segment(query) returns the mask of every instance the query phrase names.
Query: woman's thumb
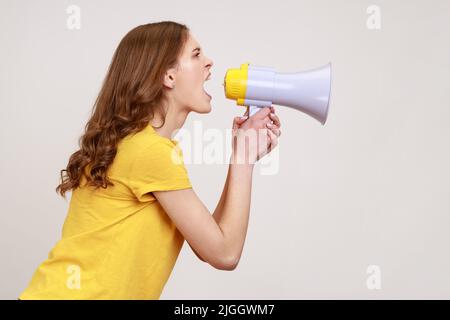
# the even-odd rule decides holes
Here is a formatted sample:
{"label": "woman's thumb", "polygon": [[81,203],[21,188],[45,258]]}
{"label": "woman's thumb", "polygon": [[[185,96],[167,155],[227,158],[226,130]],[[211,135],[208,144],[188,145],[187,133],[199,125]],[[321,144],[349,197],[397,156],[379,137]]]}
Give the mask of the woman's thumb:
{"label": "woman's thumb", "polygon": [[248,119],[248,116],[242,116],[238,117],[235,117],[233,123],[233,127],[234,129],[238,128],[239,124],[240,125]]}

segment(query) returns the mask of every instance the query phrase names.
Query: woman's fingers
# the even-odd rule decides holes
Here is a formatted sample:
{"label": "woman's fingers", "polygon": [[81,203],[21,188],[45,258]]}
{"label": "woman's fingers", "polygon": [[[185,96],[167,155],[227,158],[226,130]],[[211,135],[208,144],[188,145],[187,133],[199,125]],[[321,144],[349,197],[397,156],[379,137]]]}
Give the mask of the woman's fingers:
{"label": "woman's fingers", "polygon": [[279,126],[280,128],[281,124],[279,118],[275,113],[270,113],[269,116],[270,118],[278,128]]}
{"label": "woman's fingers", "polygon": [[268,123],[266,125],[268,129],[269,129],[274,133],[275,133],[278,138],[281,134],[281,131],[279,127],[274,124]]}
{"label": "woman's fingers", "polygon": [[270,139],[270,151],[274,149],[277,146],[278,142],[278,137],[274,132],[273,134],[272,130],[268,130],[268,132]]}
{"label": "woman's fingers", "polygon": [[253,119],[263,120],[264,118],[268,117],[269,113],[271,112],[269,107],[262,107],[253,115],[252,116]]}
{"label": "woman's fingers", "polygon": [[247,116],[244,116],[240,117],[235,117],[233,120],[233,129],[235,129],[239,128],[240,125],[248,119],[248,117]]}

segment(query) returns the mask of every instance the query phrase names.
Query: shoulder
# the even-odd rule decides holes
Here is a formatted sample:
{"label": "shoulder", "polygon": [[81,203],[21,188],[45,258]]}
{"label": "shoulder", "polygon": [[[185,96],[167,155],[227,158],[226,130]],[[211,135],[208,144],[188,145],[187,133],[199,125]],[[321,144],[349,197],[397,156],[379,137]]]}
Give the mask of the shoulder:
{"label": "shoulder", "polygon": [[127,136],[120,141],[118,147],[118,151],[132,158],[149,156],[156,153],[169,153],[174,150],[176,151],[181,150],[179,147],[177,142],[161,136],[149,125],[145,128],[137,133],[133,133]]}
{"label": "shoulder", "polygon": [[154,136],[150,141],[141,146],[135,160],[137,162],[153,160],[154,161],[162,162],[167,165],[171,164],[174,165],[183,165],[184,163],[182,150],[181,149],[177,142],[172,141],[169,139],[158,136]]}
{"label": "shoulder", "polygon": [[181,149],[175,141],[158,136],[153,136],[142,145],[132,160],[130,169],[128,173],[128,182],[133,192],[139,201],[146,201],[150,199],[146,196],[149,192],[158,191],[165,191],[191,188],[191,185],[187,170],[186,170]]}

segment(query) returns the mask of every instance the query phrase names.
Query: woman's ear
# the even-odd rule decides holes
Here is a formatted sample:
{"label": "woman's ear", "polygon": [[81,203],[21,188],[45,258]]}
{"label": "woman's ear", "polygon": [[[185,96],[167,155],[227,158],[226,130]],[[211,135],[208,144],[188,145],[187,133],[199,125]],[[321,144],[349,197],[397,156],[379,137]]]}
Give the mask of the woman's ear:
{"label": "woman's ear", "polygon": [[174,88],[175,84],[175,70],[176,69],[172,68],[166,71],[164,78],[164,85],[169,88]]}

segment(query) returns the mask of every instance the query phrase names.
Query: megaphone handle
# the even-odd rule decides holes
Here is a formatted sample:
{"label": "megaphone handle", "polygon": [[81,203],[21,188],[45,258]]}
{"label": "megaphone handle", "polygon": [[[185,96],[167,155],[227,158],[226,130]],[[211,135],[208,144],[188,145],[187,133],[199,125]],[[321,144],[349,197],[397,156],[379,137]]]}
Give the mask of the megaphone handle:
{"label": "megaphone handle", "polygon": [[251,116],[257,112],[257,110],[258,112],[260,108],[264,108],[263,107],[255,106],[250,105],[249,107],[248,105],[248,112],[249,116]]}

